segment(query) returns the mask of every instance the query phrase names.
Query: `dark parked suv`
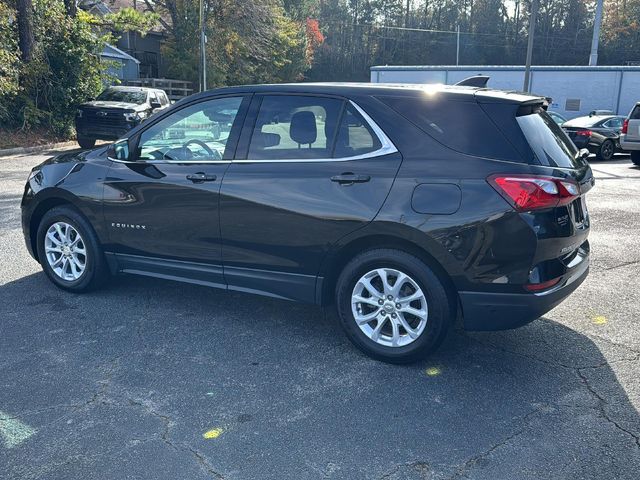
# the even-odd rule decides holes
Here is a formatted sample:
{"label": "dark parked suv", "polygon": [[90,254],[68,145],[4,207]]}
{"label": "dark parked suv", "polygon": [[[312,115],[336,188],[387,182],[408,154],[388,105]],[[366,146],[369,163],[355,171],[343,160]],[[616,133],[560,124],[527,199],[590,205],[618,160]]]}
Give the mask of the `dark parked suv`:
{"label": "dark parked suv", "polygon": [[335,304],[345,332],[358,347],[374,357],[392,362],[414,361],[438,346],[460,308],[467,330],[489,330],[513,328],[538,318],[566,298],[587,276],[589,260],[589,220],[584,198],[594,182],[590,167],[576,147],[543,109],[543,99],[522,94],[469,87],[436,87],[341,84],[298,84],[237,87],[205,92],[183,100],[130,131],[127,137],[105,148],[53,157],[31,171],[22,202],[22,220],[27,247],[53,283],[69,291],[81,292],[98,286],[109,275],[121,272],[162,278],[318,304]]}
{"label": "dark parked suv", "polygon": [[114,140],[119,138],[153,114],[169,106],[170,102],[166,93],[162,90],[142,87],[120,87],[108,87],[93,101],[85,103],[79,106],[76,113],[75,121],[78,143],[83,148],[93,148],[97,139]]}

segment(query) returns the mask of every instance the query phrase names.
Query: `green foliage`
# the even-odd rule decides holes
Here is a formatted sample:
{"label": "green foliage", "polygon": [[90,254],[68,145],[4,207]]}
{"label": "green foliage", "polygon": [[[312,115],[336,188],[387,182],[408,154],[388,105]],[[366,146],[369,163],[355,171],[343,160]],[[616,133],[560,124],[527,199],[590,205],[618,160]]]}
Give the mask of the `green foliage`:
{"label": "green foliage", "polygon": [[111,34],[100,34],[101,29],[135,30],[145,32],[152,28],[157,23],[157,15],[153,13],[141,13],[129,8],[99,19],[81,10],[73,18],[67,15],[63,0],[33,0],[35,48],[33,58],[29,63],[19,63],[16,26],[9,20],[15,14],[4,3],[0,3],[0,123],[3,127],[26,130],[35,129],[47,130],[58,137],[70,137],[73,133],[73,121],[77,105],[95,97],[102,89],[106,81],[112,80],[107,72],[110,63],[101,61],[100,56],[105,42],[111,41]]}
{"label": "green foliage", "polygon": [[[296,10],[295,16],[286,11],[281,0],[204,0],[207,38],[206,50],[208,87],[233,84],[290,81],[301,79],[309,66],[305,53],[306,45],[304,13],[305,1],[287,2],[288,6]],[[171,20],[166,25],[169,36],[163,51],[168,67],[168,76],[193,81],[197,86],[199,77],[200,53],[199,1],[159,0],[154,3],[154,11]]]}
{"label": "green foliage", "polygon": [[93,17],[90,22],[119,32],[134,31],[138,32],[143,36],[156,26],[159,19],[159,14],[152,12],[141,12],[130,7],[126,7],[116,12],[108,14],[100,19]]}
{"label": "green foliage", "polygon": [[2,99],[17,93],[19,88],[18,80],[19,70],[19,59],[16,35],[10,19],[15,18],[15,11],[5,4],[0,2],[0,122],[9,117],[9,112],[8,105]]}

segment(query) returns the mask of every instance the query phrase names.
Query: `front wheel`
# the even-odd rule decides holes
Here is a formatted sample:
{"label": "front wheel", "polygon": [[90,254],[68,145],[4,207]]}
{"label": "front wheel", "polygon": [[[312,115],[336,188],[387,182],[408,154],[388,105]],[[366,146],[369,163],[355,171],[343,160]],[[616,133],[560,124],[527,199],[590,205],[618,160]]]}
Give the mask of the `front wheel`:
{"label": "front wheel", "polygon": [[455,308],[449,298],[444,284],[431,268],[418,258],[405,252],[391,249],[377,249],[360,254],[345,267],[338,280],[336,288],[336,303],[342,326],[350,340],[361,350],[371,357],[390,363],[407,363],[417,361],[436,349],[444,339],[449,326],[452,322]]}
{"label": "front wheel", "polygon": [[599,149],[597,154],[598,158],[605,161],[609,161],[613,158],[615,151],[615,146],[612,140],[605,140],[601,145]]}
{"label": "front wheel", "polygon": [[78,143],[81,148],[86,149],[90,149],[94,147],[97,139],[93,138],[85,137],[78,135],[77,138]]}
{"label": "front wheel", "polygon": [[635,165],[640,166],[640,151],[631,151],[630,154],[631,160]]}
{"label": "front wheel", "polygon": [[38,258],[46,275],[57,286],[68,291],[79,292],[89,291],[101,285],[108,275],[107,265],[96,235],[87,220],[73,208],[66,206],[60,206],[52,209],[45,214],[38,228],[37,237]]}

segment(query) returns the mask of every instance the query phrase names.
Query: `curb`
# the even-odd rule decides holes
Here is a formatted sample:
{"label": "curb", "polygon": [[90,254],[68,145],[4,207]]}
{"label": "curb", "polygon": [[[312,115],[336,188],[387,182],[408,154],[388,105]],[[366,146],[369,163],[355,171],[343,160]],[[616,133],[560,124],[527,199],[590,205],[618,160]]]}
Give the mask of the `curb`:
{"label": "curb", "polygon": [[66,147],[77,146],[77,143],[74,141],[67,141],[69,142],[64,142],[41,145],[30,147],[19,147],[7,149],[0,149],[0,157],[19,155],[25,154],[45,151],[57,149]]}

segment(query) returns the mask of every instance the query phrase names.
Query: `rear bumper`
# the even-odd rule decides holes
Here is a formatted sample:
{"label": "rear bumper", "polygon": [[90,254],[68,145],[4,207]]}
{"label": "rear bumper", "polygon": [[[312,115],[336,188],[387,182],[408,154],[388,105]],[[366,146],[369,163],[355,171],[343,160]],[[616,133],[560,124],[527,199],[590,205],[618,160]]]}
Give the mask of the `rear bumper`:
{"label": "rear bumper", "polygon": [[474,331],[489,331],[510,329],[519,327],[531,322],[545,314],[559,304],[576,289],[587,277],[589,269],[589,253],[585,252],[578,265],[571,269],[559,285],[547,291],[538,293],[497,293],[475,292],[459,292],[464,318],[464,329]]}
{"label": "rear bumper", "polygon": [[620,136],[620,144],[622,149],[626,151],[636,151],[640,150],[640,141],[627,140],[626,135],[624,135],[624,134]]}

